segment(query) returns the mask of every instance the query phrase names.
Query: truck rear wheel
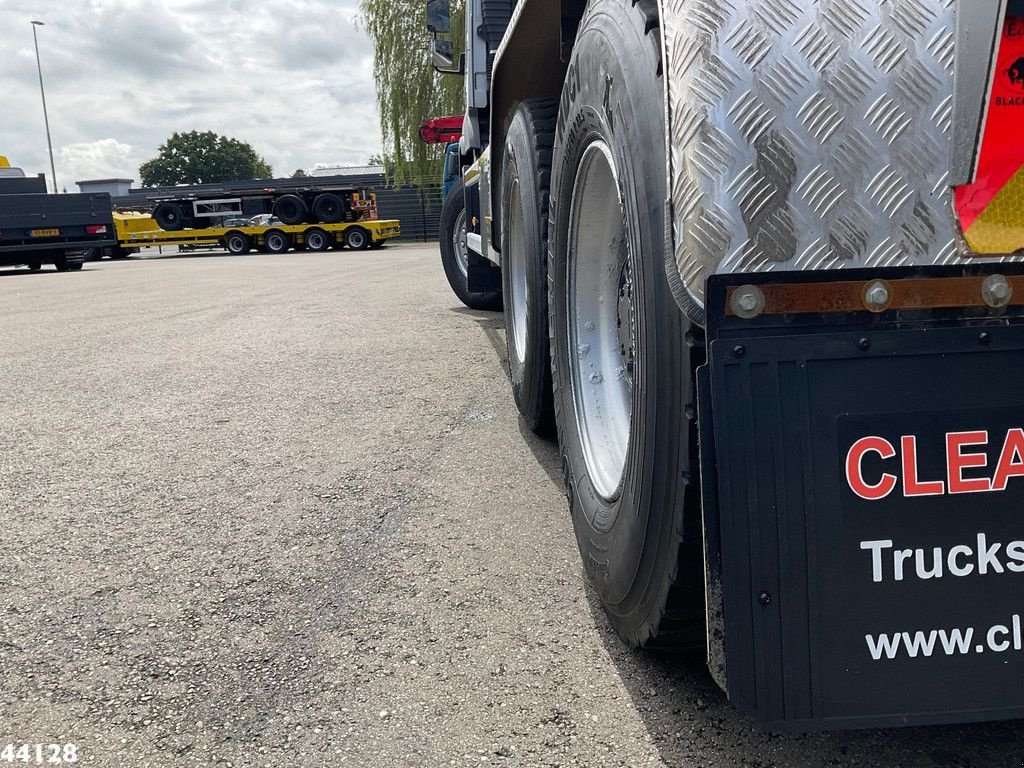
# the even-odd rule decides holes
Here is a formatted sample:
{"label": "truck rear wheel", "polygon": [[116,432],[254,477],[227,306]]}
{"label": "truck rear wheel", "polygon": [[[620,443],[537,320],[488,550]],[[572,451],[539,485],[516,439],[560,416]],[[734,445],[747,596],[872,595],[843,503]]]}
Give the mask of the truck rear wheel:
{"label": "truck rear wheel", "polygon": [[265,250],[269,253],[273,253],[278,254],[287,252],[291,245],[289,236],[285,233],[279,230],[269,230],[264,235]]}
{"label": "truck rear wheel", "polygon": [[322,193],[315,198],[313,205],[313,212],[316,221],[326,223],[339,223],[344,219],[345,213],[344,203],[339,195],[332,193]]}
{"label": "truck rear wheel", "polygon": [[307,250],[317,252],[325,251],[329,249],[332,243],[332,238],[327,232],[319,228],[313,228],[306,231],[304,237]]}
{"label": "truck rear wheel", "polygon": [[463,179],[458,179],[452,187],[442,207],[439,229],[439,241],[442,265],[451,288],[461,302],[470,308],[481,310],[496,310],[502,307],[501,291],[471,292],[468,287],[468,262],[469,258],[465,206],[465,189]]}
{"label": "truck rear wheel", "polygon": [[166,231],[177,231],[184,228],[184,215],[180,206],[176,203],[162,202],[157,205],[153,212],[153,217],[159,227]]}
{"label": "truck rear wheel", "polygon": [[703,643],[703,565],[696,455],[692,421],[696,390],[686,337],[688,324],[672,298],[664,265],[667,184],[659,35],[656,0],[592,0],[580,26],[563,94],[554,149],[549,224],[550,317],[554,403],[567,497],[584,565],[616,632],[631,645],[684,648]]}
{"label": "truck rear wheel", "polygon": [[350,227],[345,230],[344,237],[346,245],[353,250],[366,250],[370,245],[371,239],[369,233],[361,227]]}
{"label": "truck rear wheel", "polygon": [[224,239],[224,246],[227,251],[233,255],[245,255],[251,250],[252,244],[250,238],[242,232],[229,232]]}
{"label": "truck rear wheel", "polygon": [[535,433],[550,433],[554,425],[547,317],[547,228],[551,157],[558,103],[552,99],[534,99],[519,104],[512,116],[506,136],[501,177],[501,232],[502,278],[509,373],[516,405],[527,424]]}
{"label": "truck rear wheel", "polygon": [[288,194],[290,195],[284,195],[276,200],[273,206],[273,215],[279,219],[286,225],[296,225],[304,222],[309,214],[308,207],[305,201],[300,196]]}

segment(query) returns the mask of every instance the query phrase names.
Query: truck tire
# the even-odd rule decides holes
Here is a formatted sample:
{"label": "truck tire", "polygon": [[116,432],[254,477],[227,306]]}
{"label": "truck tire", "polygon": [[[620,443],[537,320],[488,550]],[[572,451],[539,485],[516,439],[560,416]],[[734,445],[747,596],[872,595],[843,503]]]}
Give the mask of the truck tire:
{"label": "truck tire", "polygon": [[345,208],[343,200],[339,195],[332,193],[323,193],[314,198],[313,211],[315,221],[325,223],[338,223],[344,220],[345,214]]}
{"label": "truck tire", "polygon": [[42,262],[39,260],[31,260],[26,265],[30,271],[36,272],[41,270],[42,266]]}
{"label": "truck tire", "polygon": [[244,255],[250,252],[252,245],[251,239],[245,234],[241,232],[233,231],[227,234],[224,238],[224,247],[231,255]]}
{"label": "truck tire", "polygon": [[462,303],[471,309],[484,310],[499,310],[502,306],[501,291],[470,292],[468,288],[468,248],[466,240],[465,189],[463,179],[458,179],[451,188],[442,208],[439,229],[439,241],[442,265],[450,287]]}
{"label": "truck tire", "polygon": [[520,103],[512,114],[507,132],[500,183],[502,278],[509,374],[515,401],[523,418],[531,430],[539,434],[550,434],[554,428],[548,331],[547,260],[548,203],[553,141],[559,103],[553,99],[535,99]]}
{"label": "truck tire", "polygon": [[291,241],[289,237],[285,232],[275,229],[267,231],[264,235],[264,247],[266,252],[277,254],[286,253],[291,246]]}
{"label": "truck tire", "polygon": [[153,217],[159,227],[166,231],[178,231],[184,228],[185,223],[184,218],[184,214],[181,208],[178,204],[169,202],[162,202],[157,205],[153,212]]}
{"label": "truck tire", "polygon": [[61,272],[69,271],[69,259],[63,254],[55,254],[53,257],[53,263],[56,271]]}
{"label": "truck tire", "polygon": [[331,246],[334,238],[321,228],[315,227],[305,231],[304,237],[306,249],[315,252],[320,252],[328,250]]}
{"label": "truck tire", "polygon": [[300,197],[296,195],[288,194],[277,199],[274,203],[272,212],[284,225],[295,225],[304,223],[309,214],[308,206],[305,201]]}
{"label": "truck tire", "polygon": [[346,229],[344,233],[345,244],[352,250],[364,250],[370,247],[371,242],[371,238],[368,232],[362,227],[354,226]]}
{"label": "truck tire", "polygon": [[567,499],[585,568],[615,631],[631,645],[675,649],[703,648],[703,559],[697,458],[693,419],[695,399],[694,370],[687,341],[689,325],[671,295],[663,260],[667,195],[661,54],[656,0],[591,0],[581,23],[563,91],[554,148],[549,223],[550,322],[554,404]]}
{"label": "truck tire", "polygon": [[79,271],[83,269],[84,263],[82,260],[74,260],[68,262],[68,269],[71,271]]}

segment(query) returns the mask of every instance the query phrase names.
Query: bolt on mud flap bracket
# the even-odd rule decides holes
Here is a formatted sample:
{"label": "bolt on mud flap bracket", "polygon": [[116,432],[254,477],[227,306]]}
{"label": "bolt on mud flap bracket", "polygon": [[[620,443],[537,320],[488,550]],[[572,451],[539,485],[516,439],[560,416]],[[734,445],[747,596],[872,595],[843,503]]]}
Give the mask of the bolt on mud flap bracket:
{"label": "bolt on mud flap bracket", "polygon": [[744,319],[726,314],[726,289],[744,282],[738,277],[714,276],[708,280],[708,362],[698,373],[702,475],[709,589],[709,665],[735,705],[776,730],[806,730],[959,722],[1024,717],[1024,653],[1021,623],[1024,604],[1024,447],[1016,449],[1017,431],[1024,442],[1024,318],[1021,311],[995,318],[942,319],[933,323],[899,314],[850,313],[801,322],[791,317]]}

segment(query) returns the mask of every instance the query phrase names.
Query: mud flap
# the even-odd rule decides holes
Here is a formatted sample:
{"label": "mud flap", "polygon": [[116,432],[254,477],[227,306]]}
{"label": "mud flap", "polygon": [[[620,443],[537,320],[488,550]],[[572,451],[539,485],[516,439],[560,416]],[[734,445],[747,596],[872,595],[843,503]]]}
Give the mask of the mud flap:
{"label": "mud flap", "polygon": [[[1024,596],[1024,320],[1018,307],[1000,314],[939,312],[762,317],[748,322],[725,314],[725,289],[740,279],[717,275],[709,279],[709,361],[699,377],[705,525],[711,578],[709,613],[719,612],[720,639],[710,636],[711,661],[732,702],[772,728],[790,730],[963,722],[1024,716]],[[714,652],[724,650],[724,671]]]}

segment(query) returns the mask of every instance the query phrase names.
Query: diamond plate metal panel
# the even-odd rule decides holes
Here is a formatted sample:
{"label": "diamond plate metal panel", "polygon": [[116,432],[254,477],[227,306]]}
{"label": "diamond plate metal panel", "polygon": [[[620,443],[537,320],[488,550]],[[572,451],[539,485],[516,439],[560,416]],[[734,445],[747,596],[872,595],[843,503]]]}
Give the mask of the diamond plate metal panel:
{"label": "diamond plate metal panel", "polygon": [[667,79],[667,108],[674,264],[687,295],[676,297],[696,321],[703,322],[704,280],[709,273],[947,264],[962,258],[952,208],[951,179],[956,12],[959,4],[978,0],[661,0]]}

